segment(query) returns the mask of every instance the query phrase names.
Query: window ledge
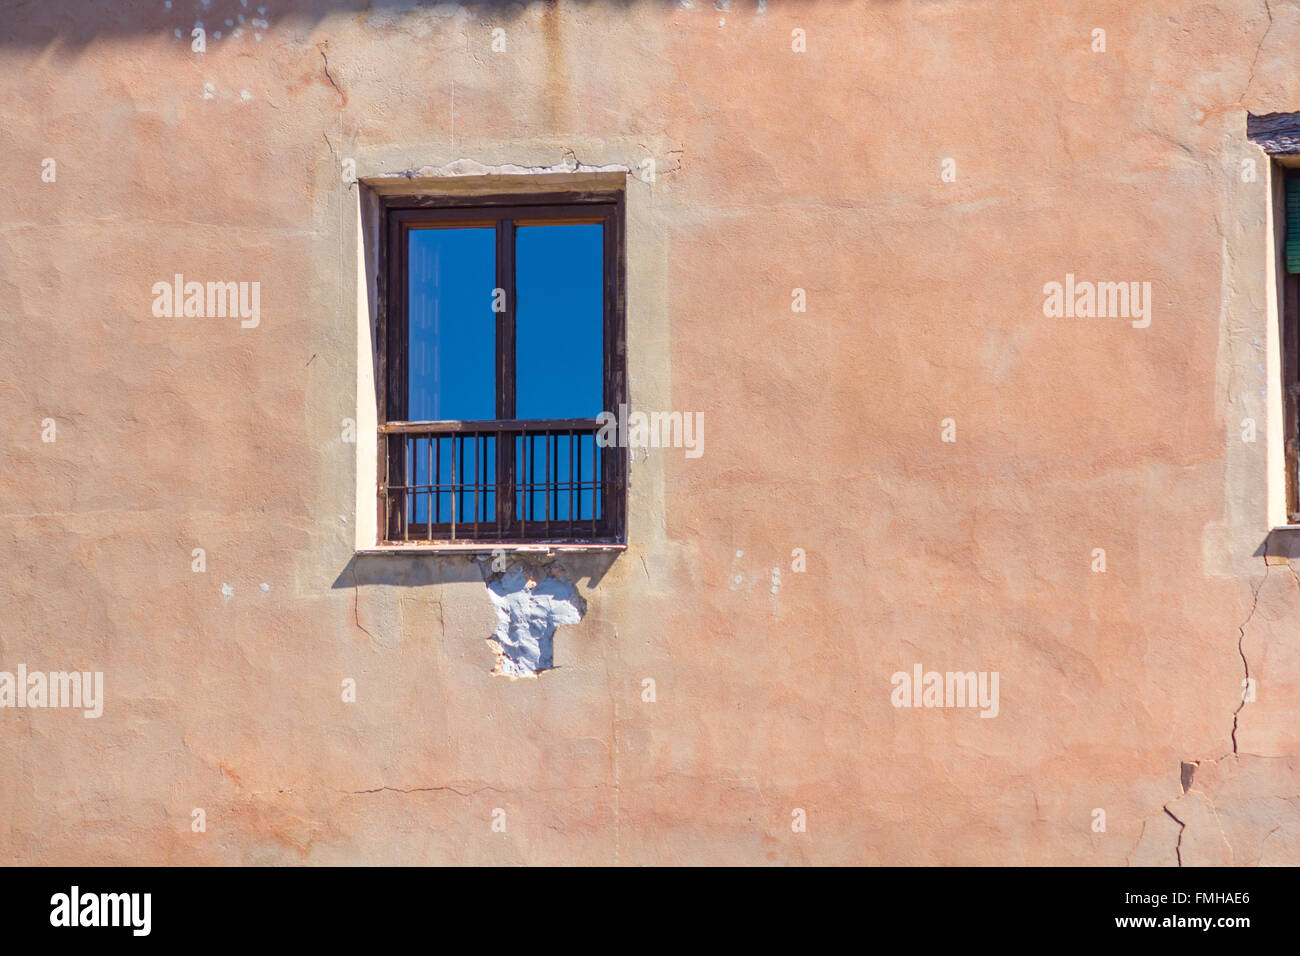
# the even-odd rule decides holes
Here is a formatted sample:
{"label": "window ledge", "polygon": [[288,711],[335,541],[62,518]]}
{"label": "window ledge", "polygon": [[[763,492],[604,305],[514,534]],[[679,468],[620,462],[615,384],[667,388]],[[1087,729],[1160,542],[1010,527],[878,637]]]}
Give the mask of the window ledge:
{"label": "window ledge", "polygon": [[499,551],[511,554],[597,553],[604,552],[621,552],[627,550],[627,545],[620,543],[543,543],[475,542],[462,544],[450,543],[420,543],[379,545],[374,547],[357,549],[355,553],[359,555],[392,554],[492,554]]}

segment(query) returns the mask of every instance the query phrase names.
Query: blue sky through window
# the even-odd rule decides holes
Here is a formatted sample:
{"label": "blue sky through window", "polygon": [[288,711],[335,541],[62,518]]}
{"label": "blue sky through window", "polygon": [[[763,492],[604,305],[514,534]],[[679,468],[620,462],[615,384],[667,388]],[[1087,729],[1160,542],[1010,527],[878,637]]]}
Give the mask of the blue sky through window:
{"label": "blue sky through window", "polygon": [[516,327],[517,383],[517,418],[525,419],[596,417],[603,408],[603,229],[599,223],[518,227],[516,241],[517,318]]}
{"label": "blue sky through window", "polygon": [[489,228],[412,229],[409,235],[409,260],[408,419],[414,421],[462,420],[496,419],[496,386],[495,375],[496,317],[491,305],[495,286],[495,229]]}

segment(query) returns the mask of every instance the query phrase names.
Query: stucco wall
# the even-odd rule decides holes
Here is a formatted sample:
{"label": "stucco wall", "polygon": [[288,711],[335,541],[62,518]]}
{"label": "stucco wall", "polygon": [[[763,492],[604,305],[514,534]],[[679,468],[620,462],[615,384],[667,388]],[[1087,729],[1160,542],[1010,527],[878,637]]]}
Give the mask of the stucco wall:
{"label": "stucco wall", "polygon": [[[457,4],[159,0],[114,13],[90,2],[5,3],[0,52],[0,416],[8,432],[0,478],[0,669],[103,671],[103,716],[58,709],[0,709],[0,855],[17,863],[1300,863],[1300,583],[1269,528],[1270,330],[1276,322],[1268,160],[1245,139],[1245,113],[1300,109],[1300,7],[1291,2],[804,2]],[[558,555],[545,571],[579,582],[586,614],[555,636],[555,669],[522,681],[493,675],[495,614],[482,561],[468,556],[357,555],[357,447],[341,439],[358,406],[365,286],[358,186],[341,175],[349,158],[362,178],[483,166],[627,168],[629,373],[634,407],[704,413],[706,453],[690,461],[676,448],[633,456],[629,550],[619,555]],[[155,317],[152,285],[184,277],[261,283],[261,320]],[[1151,284],[1151,322],[1044,316],[1044,285],[1067,278]],[[973,709],[894,707],[892,676],[915,668],[1000,674],[997,717]]]}

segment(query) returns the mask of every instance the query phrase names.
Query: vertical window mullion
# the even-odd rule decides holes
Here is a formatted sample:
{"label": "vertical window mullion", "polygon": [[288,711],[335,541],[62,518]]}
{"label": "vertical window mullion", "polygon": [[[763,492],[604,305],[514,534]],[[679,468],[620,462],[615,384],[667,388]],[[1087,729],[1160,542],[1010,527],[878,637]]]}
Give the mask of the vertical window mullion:
{"label": "vertical window mullion", "polygon": [[[504,311],[497,313],[497,418],[504,420],[514,420],[516,413],[516,335],[515,224],[512,219],[502,218],[497,221],[497,284],[504,294]],[[514,522],[516,472],[514,435],[497,433],[497,458],[498,478],[501,488],[497,496],[498,515],[503,525],[509,529]]]}

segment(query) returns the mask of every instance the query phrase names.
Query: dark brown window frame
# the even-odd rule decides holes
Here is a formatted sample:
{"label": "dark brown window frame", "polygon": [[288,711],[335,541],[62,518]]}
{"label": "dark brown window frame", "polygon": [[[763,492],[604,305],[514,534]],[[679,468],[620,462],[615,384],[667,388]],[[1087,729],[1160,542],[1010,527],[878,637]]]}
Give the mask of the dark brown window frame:
{"label": "dark brown window frame", "polygon": [[1278,164],[1282,177],[1282,239],[1276,252],[1282,264],[1280,270],[1282,285],[1278,292],[1282,320],[1280,342],[1283,383],[1283,407],[1287,522],[1293,524],[1300,523],[1300,298],[1300,275],[1288,273],[1285,266],[1286,219],[1285,202],[1287,180],[1300,177],[1300,169],[1286,167]]}
{"label": "dark brown window frame", "polygon": [[[545,544],[625,545],[628,451],[617,447],[603,448],[597,477],[601,514],[590,519],[573,519],[574,464],[570,458],[569,482],[556,482],[557,509],[560,493],[569,493],[569,519],[550,518],[550,485],[535,485],[536,457],[524,477],[523,495],[544,494],[547,520],[531,520],[515,511],[520,448],[525,466],[540,437],[546,455],[544,475],[550,476],[552,440],[558,461],[561,438],[567,438],[570,457],[578,448],[577,493],[582,495],[580,438],[596,434],[601,424],[597,419],[523,420],[515,419],[516,359],[515,230],[521,225],[600,223],[603,227],[603,408],[612,412],[627,404],[625,286],[624,194],[620,191],[569,191],[477,196],[381,196],[377,312],[378,527],[381,545],[488,545],[494,547]],[[411,422],[406,420],[407,380],[407,241],[411,229],[477,226],[496,229],[496,285],[505,290],[505,310],[497,314],[497,419],[483,422]],[[407,456],[423,437],[430,457],[448,440],[454,459],[458,439],[471,441],[474,452],[474,521],[435,521],[429,513],[425,522],[408,521],[407,497],[427,493],[429,505],[445,491],[441,483],[432,494],[407,481]],[[479,449],[485,441],[495,441],[495,475],[479,477]],[[478,490],[490,490],[496,504],[494,521],[479,521]]]}

